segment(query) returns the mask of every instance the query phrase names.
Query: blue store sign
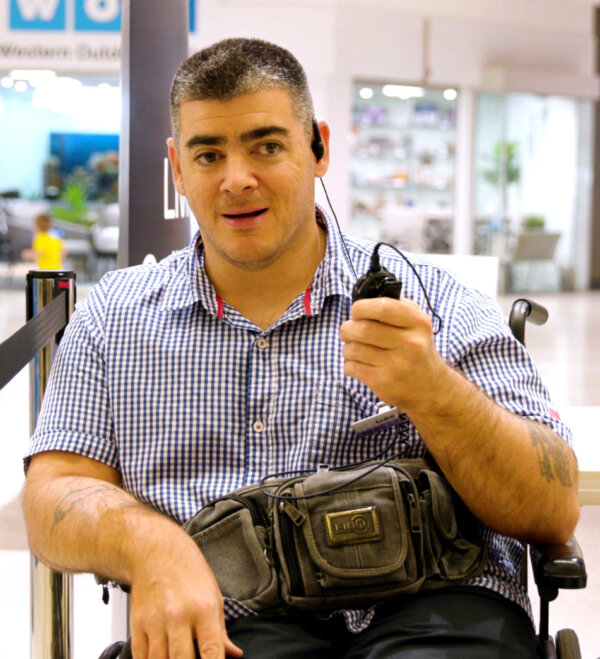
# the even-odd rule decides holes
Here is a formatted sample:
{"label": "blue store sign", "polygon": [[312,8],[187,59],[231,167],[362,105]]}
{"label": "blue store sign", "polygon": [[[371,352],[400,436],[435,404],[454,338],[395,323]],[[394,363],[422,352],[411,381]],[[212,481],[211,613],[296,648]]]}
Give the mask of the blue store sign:
{"label": "blue store sign", "polygon": [[76,31],[120,31],[121,27],[121,17],[120,0],[76,0],[75,5],[75,24],[74,26]]}
{"label": "blue store sign", "polygon": [[9,30],[56,30],[60,31],[66,29],[66,0],[10,0],[10,7]]}
{"label": "blue store sign", "polygon": [[[72,0],[67,8],[67,0],[10,0],[9,30],[20,31],[64,31],[69,28],[83,32],[120,32],[121,26],[121,0]],[[195,0],[189,0],[190,33],[195,31]],[[73,11],[73,15],[68,14],[68,10]]]}

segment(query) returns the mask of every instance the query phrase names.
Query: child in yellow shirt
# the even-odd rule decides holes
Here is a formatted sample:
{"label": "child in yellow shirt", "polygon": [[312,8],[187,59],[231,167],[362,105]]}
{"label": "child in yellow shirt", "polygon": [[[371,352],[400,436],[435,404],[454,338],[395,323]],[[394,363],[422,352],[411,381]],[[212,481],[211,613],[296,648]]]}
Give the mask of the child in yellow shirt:
{"label": "child in yellow shirt", "polygon": [[54,234],[50,233],[51,225],[51,218],[46,214],[41,214],[36,217],[34,222],[35,232],[31,249],[22,250],[22,258],[26,260],[36,260],[39,269],[59,270],[63,268],[63,260],[67,252],[61,239]]}

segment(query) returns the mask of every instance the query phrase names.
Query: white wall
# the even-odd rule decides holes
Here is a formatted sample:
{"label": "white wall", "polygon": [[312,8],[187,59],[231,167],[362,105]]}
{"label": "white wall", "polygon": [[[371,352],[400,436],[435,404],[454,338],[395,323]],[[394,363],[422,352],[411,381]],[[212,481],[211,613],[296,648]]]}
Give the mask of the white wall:
{"label": "white wall", "polygon": [[[593,0],[372,0],[198,0],[199,31],[190,41],[190,50],[196,50],[221,38],[236,36],[256,37],[274,41],[290,49],[305,66],[313,92],[317,115],[332,124],[332,165],[325,179],[333,203],[343,225],[349,215],[349,145],[351,94],[351,81],[361,79],[453,86],[469,93],[473,89],[561,94],[594,99],[598,94],[598,81],[594,73]],[[455,244],[461,252],[470,244],[471,208],[466,196],[460,205]],[[464,144],[468,146],[470,135],[463,131]],[[468,171],[469,162],[463,163],[462,172]]]}

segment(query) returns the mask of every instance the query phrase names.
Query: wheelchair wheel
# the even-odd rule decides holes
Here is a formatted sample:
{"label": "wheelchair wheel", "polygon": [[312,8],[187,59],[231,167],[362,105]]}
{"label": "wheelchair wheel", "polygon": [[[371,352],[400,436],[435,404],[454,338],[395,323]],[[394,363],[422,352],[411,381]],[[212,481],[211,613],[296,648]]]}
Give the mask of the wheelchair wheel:
{"label": "wheelchair wheel", "polygon": [[556,646],[558,659],[581,659],[581,653],[578,638],[574,630],[570,629],[559,630],[556,636]]}
{"label": "wheelchair wheel", "polygon": [[120,641],[114,643],[104,650],[102,654],[100,655],[99,659],[118,659],[124,646],[126,642]]}

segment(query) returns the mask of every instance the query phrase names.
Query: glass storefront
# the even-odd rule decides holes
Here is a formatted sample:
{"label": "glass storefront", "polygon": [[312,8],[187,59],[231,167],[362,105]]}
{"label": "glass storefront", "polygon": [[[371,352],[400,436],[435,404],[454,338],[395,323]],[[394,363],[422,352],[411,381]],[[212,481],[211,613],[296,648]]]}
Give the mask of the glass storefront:
{"label": "glass storefront", "polygon": [[497,254],[503,267],[505,290],[552,291],[586,287],[589,258],[587,252],[591,196],[592,166],[592,102],[568,98],[514,93],[506,94],[478,93],[477,98],[477,112],[474,169],[474,184],[475,254]]}
{"label": "glass storefront", "polygon": [[353,91],[350,177],[352,200],[350,230],[353,234],[391,243],[406,250],[445,253],[452,251],[451,241],[453,216],[455,164],[456,91],[452,89],[440,90],[404,85],[356,82]]}
{"label": "glass storefront", "polygon": [[118,235],[118,149],[121,108],[120,91],[117,76],[81,76],[59,75],[52,71],[26,70],[0,73],[0,142],[2,146],[0,157],[0,236],[3,261],[12,264],[19,262],[25,249],[31,246],[35,217],[43,213],[51,217],[54,231],[64,242],[67,255],[65,266],[74,269],[82,280],[93,280],[115,266]]}
{"label": "glass storefront", "polygon": [[[498,255],[501,267],[501,289],[508,291],[549,291],[583,289],[588,287],[591,192],[593,165],[593,102],[564,97],[516,93],[477,92],[473,96],[473,153],[457,153],[457,91],[356,81],[353,88],[352,126],[350,156],[352,208],[350,230],[357,235],[389,242],[412,252],[451,253],[455,221],[472,228],[472,254]],[[460,217],[456,206],[455,184],[473,190],[472,208]],[[472,180],[456,180],[459,159],[468,166],[459,168]]]}

